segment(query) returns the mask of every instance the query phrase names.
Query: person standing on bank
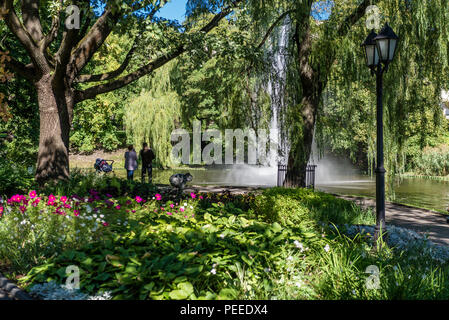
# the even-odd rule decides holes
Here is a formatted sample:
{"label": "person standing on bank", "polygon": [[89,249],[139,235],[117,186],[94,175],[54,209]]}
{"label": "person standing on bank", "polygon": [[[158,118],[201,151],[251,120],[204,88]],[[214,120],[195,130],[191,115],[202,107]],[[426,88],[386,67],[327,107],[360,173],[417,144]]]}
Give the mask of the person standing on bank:
{"label": "person standing on bank", "polygon": [[137,158],[138,160],[137,154],[133,147],[133,145],[129,145],[128,147],[128,151],[125,152],[125,168],[127,171],[127,179],[129,180],[133,180],[134,171],[138,169],[138,165]]}
{"label": "person standing on bank", "polygon": [[152,149],[148,147],[148,144],[144,142],[143,144],[143,148],[140,152],[140,156],[142,163],[142,183],[145,183],[145,177],[146,173],[148,173],[149,181],[149,183],[152,183],[152,162],[155,158],[155,155]]}

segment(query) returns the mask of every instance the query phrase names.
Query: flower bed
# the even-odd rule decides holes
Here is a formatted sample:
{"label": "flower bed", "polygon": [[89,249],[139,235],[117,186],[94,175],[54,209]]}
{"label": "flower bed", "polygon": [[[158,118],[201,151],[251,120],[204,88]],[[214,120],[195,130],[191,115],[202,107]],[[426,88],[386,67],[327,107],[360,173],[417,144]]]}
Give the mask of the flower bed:
{"label": "flower bed", "polygon": [[[353,227],[354,223],[371,225],[375,222],[372,213],[363,211],[351,203],[326,194],[309,190],[273,188],[258,195],[239,196],[191,193],[183,199],[173,200],[166,194],[153,193],[148,196],[121,197],[115,198],[110,194],[90,190],[88,196],[39,196],[34,192],[24,195],[15,195],[3,203],[0,221],[0,261],[7,259],[10,268],[18,273],[26,273],[19,283],[41,299],[305,299],[354,299],[449,298],[448,266],[442,252],[430,260],[427,255],[437,251],[436,246],[429,250],[421,245],[410,247],[412,243],[427,243],[424,238],[418,241],[414,234],[402,229],[391,229],[390,243],[379,252],[374,251],[369,235]],[[366,285],[366,268],[373,265],[379,268],[381,275],[381,290],[370,290]],[[79,268],[80,291],[64,290],[70,265]],[[328,225],[346,225],[337,229]]]}

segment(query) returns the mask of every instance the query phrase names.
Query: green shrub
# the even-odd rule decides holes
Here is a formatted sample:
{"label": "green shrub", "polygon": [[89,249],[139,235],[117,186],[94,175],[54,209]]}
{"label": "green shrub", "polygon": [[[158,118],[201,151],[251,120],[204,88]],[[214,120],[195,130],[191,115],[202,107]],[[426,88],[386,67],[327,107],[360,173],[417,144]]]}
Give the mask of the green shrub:
{"label": "green shrub", "polygon": [[145,198],[156,193],[157,189],[154,185],[133,181],[129,181],[125,179],[121,179],[113,175],[93,172],[86,173],[81,169],[71,169],[70,179],[67,181],[60,181],[56,183],[50,183],[40,190],[43,194],[72,195],[84,196],[89,194],[90,190],[95,190],[103,194],[108,194],[114,197],[127,196],[133,197],[137,195]]}
{"label": "green shrub", "polygon": [[413,169],[416,173],[424,175],[433,176],[444,176],[449,175],[449,148],[447,145],[443,145],[435,148],[425,148],[418,158],[417,156],[415,161],[415,165]]}
{"label": "green shrub", "polygon": [[[159,200],[159,194],[145,202],[139,197],[132,199],[124,197],[114,198],[95,192],[92,199],[72,199],[67,202],[72,208],[62,209],[69,215],[73,214],[75,206],[83,218],[52,214],[56,207],[48,204],[45,196],[38,206],[28,206],[25,214],[18,211],[29,199],[25,196],[14,200],[0,220],[0,260],[20,267],[28,274],[19,281],[25,287],[49,281],[63,284],[67,278],[66,267],[74,264],[80,268],[81,291],[91,295],[108,291],[116,299],[424,299],[447,298],[449,294],[448,264],[430,259],[419,251],[404,251],[384,245],[381,250],[375,250],[369,235],[356,235],[353,239],[339,233],[339,229],[327,227],[329,223],[336,224],[357,222],[369,224],[372,220],[371,214],[354,208],[349,202],[312,190],[275,188],[258,195],[193,195],[178,202]],[[380,289],[371,289],[366,286],[366,268],[373,265],[380,270]],[[100,210],[103,217],[95,217],[93,208]],[[93,180],[85,185],[101,185]]]}
{"label": "green shrub", "polygon": [[[176,205],[170,202],[163,204],[166,210],[161,210],[152,200],[139,208],[131,220],[127,232],[104,233],[102,240],[86,244],[78,250],[69,250],[51,259],[46,263],[32,269],[21,281],[29,284],[54,280],[59,283],[63,283],[66,277],[65,268],[70,265],[77,265],[81,270],[81,289],[86,292],[110,291],[115,299],[220,299],[255,298],[266,295],[273,286],[271,275],[266,269],[283,264],[295,241],[312,244],[323,241],[314,233],[301,233],[299,229],[283,228],[278,222],[268,223],[255,220],[243,212],[237,216],[233,213],[239,208],[219,202],[206,206],[200,204],[201,200],[183,200],[187,205],[183,203]],[[167,215],[171,204],[176,208],[185,207],[185,211]]]}
{"label": "green shrub", "polygon": [[3,195],[10,196],[17,193],[25,193],[33,186],[34,182],[34,171],[29,172],[27,167],[22,165],[13,163],[5,159],[0,157],[0,196]]}
{"label": "green shrub", "polygon": [[320,192],[316,192],[310,189],[272,188],[264,191],[262,195],[257,197],[255,200],[253,208],[259,218],[271,222],[277,221],[286,225],[295,225],[303,223],[305,221],[320,221],[326,223],[331,223],[340,225],[347,224],[372,224],[375,222],[374,215],[369,211],[362,210],[352,202],[346,200],[335,198],[334,196]]}

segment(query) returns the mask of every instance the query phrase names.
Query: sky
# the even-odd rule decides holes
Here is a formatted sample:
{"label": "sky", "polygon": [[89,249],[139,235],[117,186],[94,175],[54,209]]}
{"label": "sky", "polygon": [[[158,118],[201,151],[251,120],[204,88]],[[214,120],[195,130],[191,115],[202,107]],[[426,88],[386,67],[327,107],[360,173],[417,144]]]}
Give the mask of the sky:
{"label": "sky", "polygon": [[[180,23],[184,22],[185,18],[187,0],[170,0],[167,4],[163,6],[155,16],[161,18],[165,18],[171,20],[176,20]],[[312,7],[312,15],[315,19],[320,20],[326,20],[330,17],[331,10],[334,4],[332,0],[321,0],[314,3]],[[97,14],[102,14],[103,8],[101,7],[96,8]]]}
{"label": "sky", "polygon": [[[164,6],[155,16],[160,17],[166,18],[172,20],[178,20],[181,24],[185,18],[186,6],[187,0],[172,0]],[[312,7],[312,15],[315,19],[320,20],[326,20],[329,18],[332,8],[334,4],[332,0],[322,0],[314,3]]]}
{"label": "sky", "polygon": [[156,15],[157,17],[164,18],[172,20],[178,20],[179,23],[181,23],[185,20],[186,6],[187,0],[172,0],[169,2],[162,8],[159,11]]}

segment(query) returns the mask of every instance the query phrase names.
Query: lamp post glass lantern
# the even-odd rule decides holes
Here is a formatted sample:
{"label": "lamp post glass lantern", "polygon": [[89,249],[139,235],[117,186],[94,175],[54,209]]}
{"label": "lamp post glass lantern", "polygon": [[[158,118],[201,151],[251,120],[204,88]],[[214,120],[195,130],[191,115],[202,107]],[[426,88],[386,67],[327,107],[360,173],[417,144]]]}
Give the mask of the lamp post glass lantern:
{"label": "lamp post glass lantern", "polygon": [[377,35],[373,29],[362,45],[365,51],[366,64],[376,76],[377,110],[377,144],[376,175],[376,225],[374,237],[375,241],[380,238],[382,238],[382,234],[385,230],[385,175],[383,149],[383,101],[382,103],[383,92],[382,79],[384,71],[387,71],[389,63],[392,61],[396,52],[398,37],[387,23]]}
{"label": "lamp post glass lantern", "polygon": [[394,32],[387,22],[379,34],[374,38],[380,57],[382,62],[388,64],[393,60],[396,50],[397,45],[398,37]]}
{"label": "lamp post glass lantern", "polygon": [[365,42],[361,45],[365,47],[365,55],[367,66],[371,68],[375,67],[379,62],[379,58],[378,51],[376,47],[376,43],[374,39],[377,35],[374,31],[373,29],[365,41]]}

